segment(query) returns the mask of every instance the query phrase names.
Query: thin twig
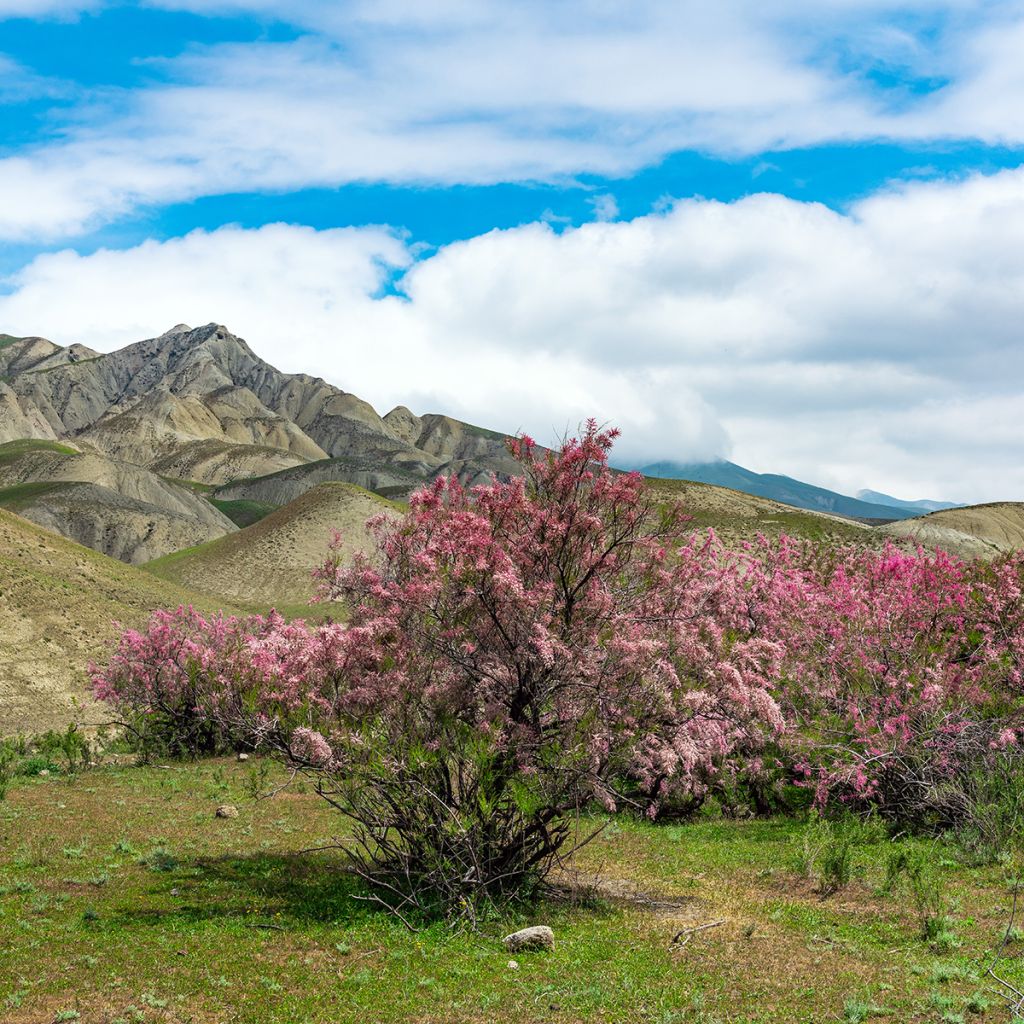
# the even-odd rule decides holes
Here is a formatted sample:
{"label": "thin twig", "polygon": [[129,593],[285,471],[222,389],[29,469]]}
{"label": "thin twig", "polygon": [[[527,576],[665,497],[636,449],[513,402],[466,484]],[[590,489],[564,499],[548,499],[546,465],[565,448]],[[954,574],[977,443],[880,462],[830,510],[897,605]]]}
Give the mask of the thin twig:
{"label": "thin twig", "polygon": [[718,927],[726,923],[729,919],[722,919],[688,928],[682,929],[676,933],[669,945],[670,949],[678,945],[680,948],[686,945],[689,940],[694,934]]}
{"label": "thin twig", "polygon": [[[1004,990],[1003,998],[1007,999],[1012,1017],[1020,1018],[1024,1009],[1024,992],[995,973],[995,968],[1009,942],[1014,929],[1020,891],[1020,879],[1018,871],[1014,880],[1012,903],[1010,917],[1002,940],[986,973]],[[1006,992],[1013,994],[1007,995]]]}

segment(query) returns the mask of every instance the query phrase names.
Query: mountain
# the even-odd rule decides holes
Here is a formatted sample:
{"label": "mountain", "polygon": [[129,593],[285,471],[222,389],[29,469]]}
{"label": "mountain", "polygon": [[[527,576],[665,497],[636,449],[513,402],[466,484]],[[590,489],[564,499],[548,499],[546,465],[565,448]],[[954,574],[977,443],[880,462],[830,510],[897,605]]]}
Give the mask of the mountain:
{"label": "mountain", "polygon": [[992,558],[1007,552],[1024,548],[1024,503],[1010,502],[999,502],[941,510],[922,517],[891,523],[883,527],[881,532],[901,541],[907,541],[928,549],[941,548],[962,558]]}
{"label": "mountain", "polygon": [[939,501],[927,499],[915,500],[908,500],[898,499],[886,494],[871,490],[863,489],[856,494],[860,500],[909,510],[918,515],[925,515],[931,512],[948,509],[964,507],[962,503]]}
{"label": "mountain", "polygon": [[155,608],[192,604],[206,611],[225,606],[224,602],[210,599],[67,540],[12,513],[0,511],[0,735],[62,727],[72,720],[95,725],[109,718],[109,710],[95,705],[88,693],[86,668],[90,659],[103,659],[118,632],[116,622],[139,627]]}
{"label": "mountain", "polygon": [[133,565],[221,537],[253,519],[327,481],[352,483],[400,497],[441,473],[454,473],[467,482],[515,472],[501,435],[440,415],[418,416],[401,406],[382,417],[366,402],[313,376],[284,374],[255,355],[244,341],[219,324],[193,328],[181,324],[158,336],[103,355],[79,345],[63,348],[41,338],[0,335],[0,441],[11,445],[0,451],[0,505]]}
{"label": "mountain", "polygon": [[707,463],[685,464],[667,461],[641,466],[640,471],[646,476],[697,481],[725,487],[774,500],[795,507],[858,519],[890,521],[912,517],[918,513],[909,509],[856,499],[782,475],[756,473],[728,461],[722,460]]}

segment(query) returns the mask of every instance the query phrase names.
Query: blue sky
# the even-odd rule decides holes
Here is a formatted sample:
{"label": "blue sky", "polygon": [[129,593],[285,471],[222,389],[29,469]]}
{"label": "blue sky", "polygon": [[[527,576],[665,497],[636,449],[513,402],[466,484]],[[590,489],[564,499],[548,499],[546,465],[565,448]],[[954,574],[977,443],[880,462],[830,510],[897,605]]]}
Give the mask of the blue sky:
{"label": "blue sky", "polygon": [[772,3],[578,2],[239,0],[0,0],[0,329],[111,348],[183,321],[223,321],[282,369],[315,371],[383,406],[400,403],[544,436],[589,413],[621,423],[630,459],[731,457],[758,470],[785,472],[848,491],[867,485],[909,497],[1023,498],[1019,295],[1024,273],[1024,2],[781,0]]}

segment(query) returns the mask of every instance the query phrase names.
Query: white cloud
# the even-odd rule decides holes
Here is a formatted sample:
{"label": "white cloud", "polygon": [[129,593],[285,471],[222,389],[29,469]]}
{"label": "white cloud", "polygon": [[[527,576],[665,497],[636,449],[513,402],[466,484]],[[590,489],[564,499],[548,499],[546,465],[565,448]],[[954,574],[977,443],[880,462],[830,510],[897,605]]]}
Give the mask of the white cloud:
{"label": "white cloud", "polygon": [[[0,330],[78,341],[108,350],[180,322],[224,322],[281,369],[317,373],[385,409],[402,402],[419,411],[445,411],[479,424],[549,437],[590,413],[624,427],[624,457],[693,459],[728,450],[756,470],[784,472],[853,492],[865,485],[896,494],[970,500],[1024,497],[1024,344],[1024,169],[952,184],[916,184],[866,199],[847,215],[770,194],[730,204],[693,200],[633,221],[595,222],[559,233],[544,223],[497,231],[446,247],[416,263],[412,244],[381,228],[322,231],[278,224],[251,231],[233,227],[122,251],[40,256],[7,282],[10,294],[0,297]],[[382,286],[396,274],[403,295],[382,294]]]}
{"label": "white cloud", "polygon": [[[370,181],[441,184],[570,179],[579,173],[626,174],[687,147],[734,154],[834,141],[881,138],[973,138],[989,141],[1024,141],[1024,84],[1017,61],[1024,22],[1018,3],[969,4],[964,0],[835,0],[810,6],[790,0],[757,6],[735,0],[650,0],[625,6],[594,0],[565,4],[539,0],[430,3],[242,2],[194,0],[155,0],[153,5],[205,14],[246,12],[291,22],[308,33],[293,41],[195,47],[148,65],[153,73],[139,89],[104,92],[104,104],[72,107],[60,140],[22,149],[0,161],[0,237],[27,239],[67,237],[141,207],[236,191],[282,190]],[[878,65],[950,81],[934,95],[892,97],[866,78],[865,69]],[[72,14],[84,5],[58,0],[0,0],[0,13]],[[899,13],[899,31],[888,23]]]}

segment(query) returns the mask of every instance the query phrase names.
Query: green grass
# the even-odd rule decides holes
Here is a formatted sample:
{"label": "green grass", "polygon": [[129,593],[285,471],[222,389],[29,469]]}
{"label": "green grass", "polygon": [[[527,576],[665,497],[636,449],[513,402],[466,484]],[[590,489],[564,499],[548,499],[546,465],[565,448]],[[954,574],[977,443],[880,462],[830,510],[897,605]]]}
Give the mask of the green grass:
{"label": "green grass", "polygon": [[[336,466],[346,470],[358,470],[366,468],[368,460],[346,456],[338,456],[289,467],[256,477],[235,479],[217,488],[217,493],[239,486],[251,485],[278,478],[301,477],[310,473],[319,471],[328,466]],[[397,467],[389,467],[389,473],[398,477],[406,476],[411,485],[421,486],[424,482],[422,477]],[[332,482],[330,478],[325,478],[322,482]]]}
{"label": "green grass", "polygon": [[61,443],[54,441],[39,439],[20,439],[0,444],[0,466],[12,462],[23,455],[35,452],[44,452],[68,455],[74,455],[78,454],[77,450]]}
{"label": "green grass", "polygon": [[[263,1022],[508,1021],[788,1024],[856,1019],[938,1021],[948,1013],[998,1021],[998,1006],[976,1017],[985,964],[1004,922],[1008,899],[1004,869],[965,868],[943,855],[945,881],[956,898],[961,949],[939,957],[920,938],[904,897],[878,895],[889,842],[859,845],[856,881],[825,901],[788,865],[805,826],[797,822],[704,820],[693,824],[656,824],[616,818],[578,857],[579,881],[595,887],[587,898],[544,903],[531,912],[486,923],[476,935],[432,924],[415,934],[362,898],[368,895],[335,851],[305,852],[346,834],[342,818],[301,787],[258,802],[246,795],[258,765],[230,761],[146,768],[104,767],[79,775],[17,778],[0,810],[0,1016],[6,1022],[52,1021],[74,1012],[82,1022]],[[554,954],[518,954],[514,970],[499,938],[516,926],[547,922],[557,933]],[[671,938],[684,926],[720,920],[724,923],[670,950]],[[213,810],[228,801],[240,807],[238,819],[215,819]],[[1024,972],[1014,959],[1004,972],[1019,983]],[[268,783],[283,781],[276,768]]]}
{"label": "green grass", "polygon": [[19,337],[13,336],[6,334],[0,334],[0,350],[10,346],[16,341],[23,340]]}
{"label": "green grass", "polygon": [[197,494],[207,495],[215,490],[214,485],[158,474],[163,481],[183,487]]}
{"label": "green grass", "polygon": [[75,486],[75,483],[42,481],[40,482],[31,482],[0,489],[0,507],[16,512],[31,504],[36,500],[49,494],[63,491]]}
{"label": "green grass", "polygon": [[252,525],[264,518],[279,507],[270,503],[244,499],[234,500],[222,500],[210,498],[210,502],[240,528]]}

